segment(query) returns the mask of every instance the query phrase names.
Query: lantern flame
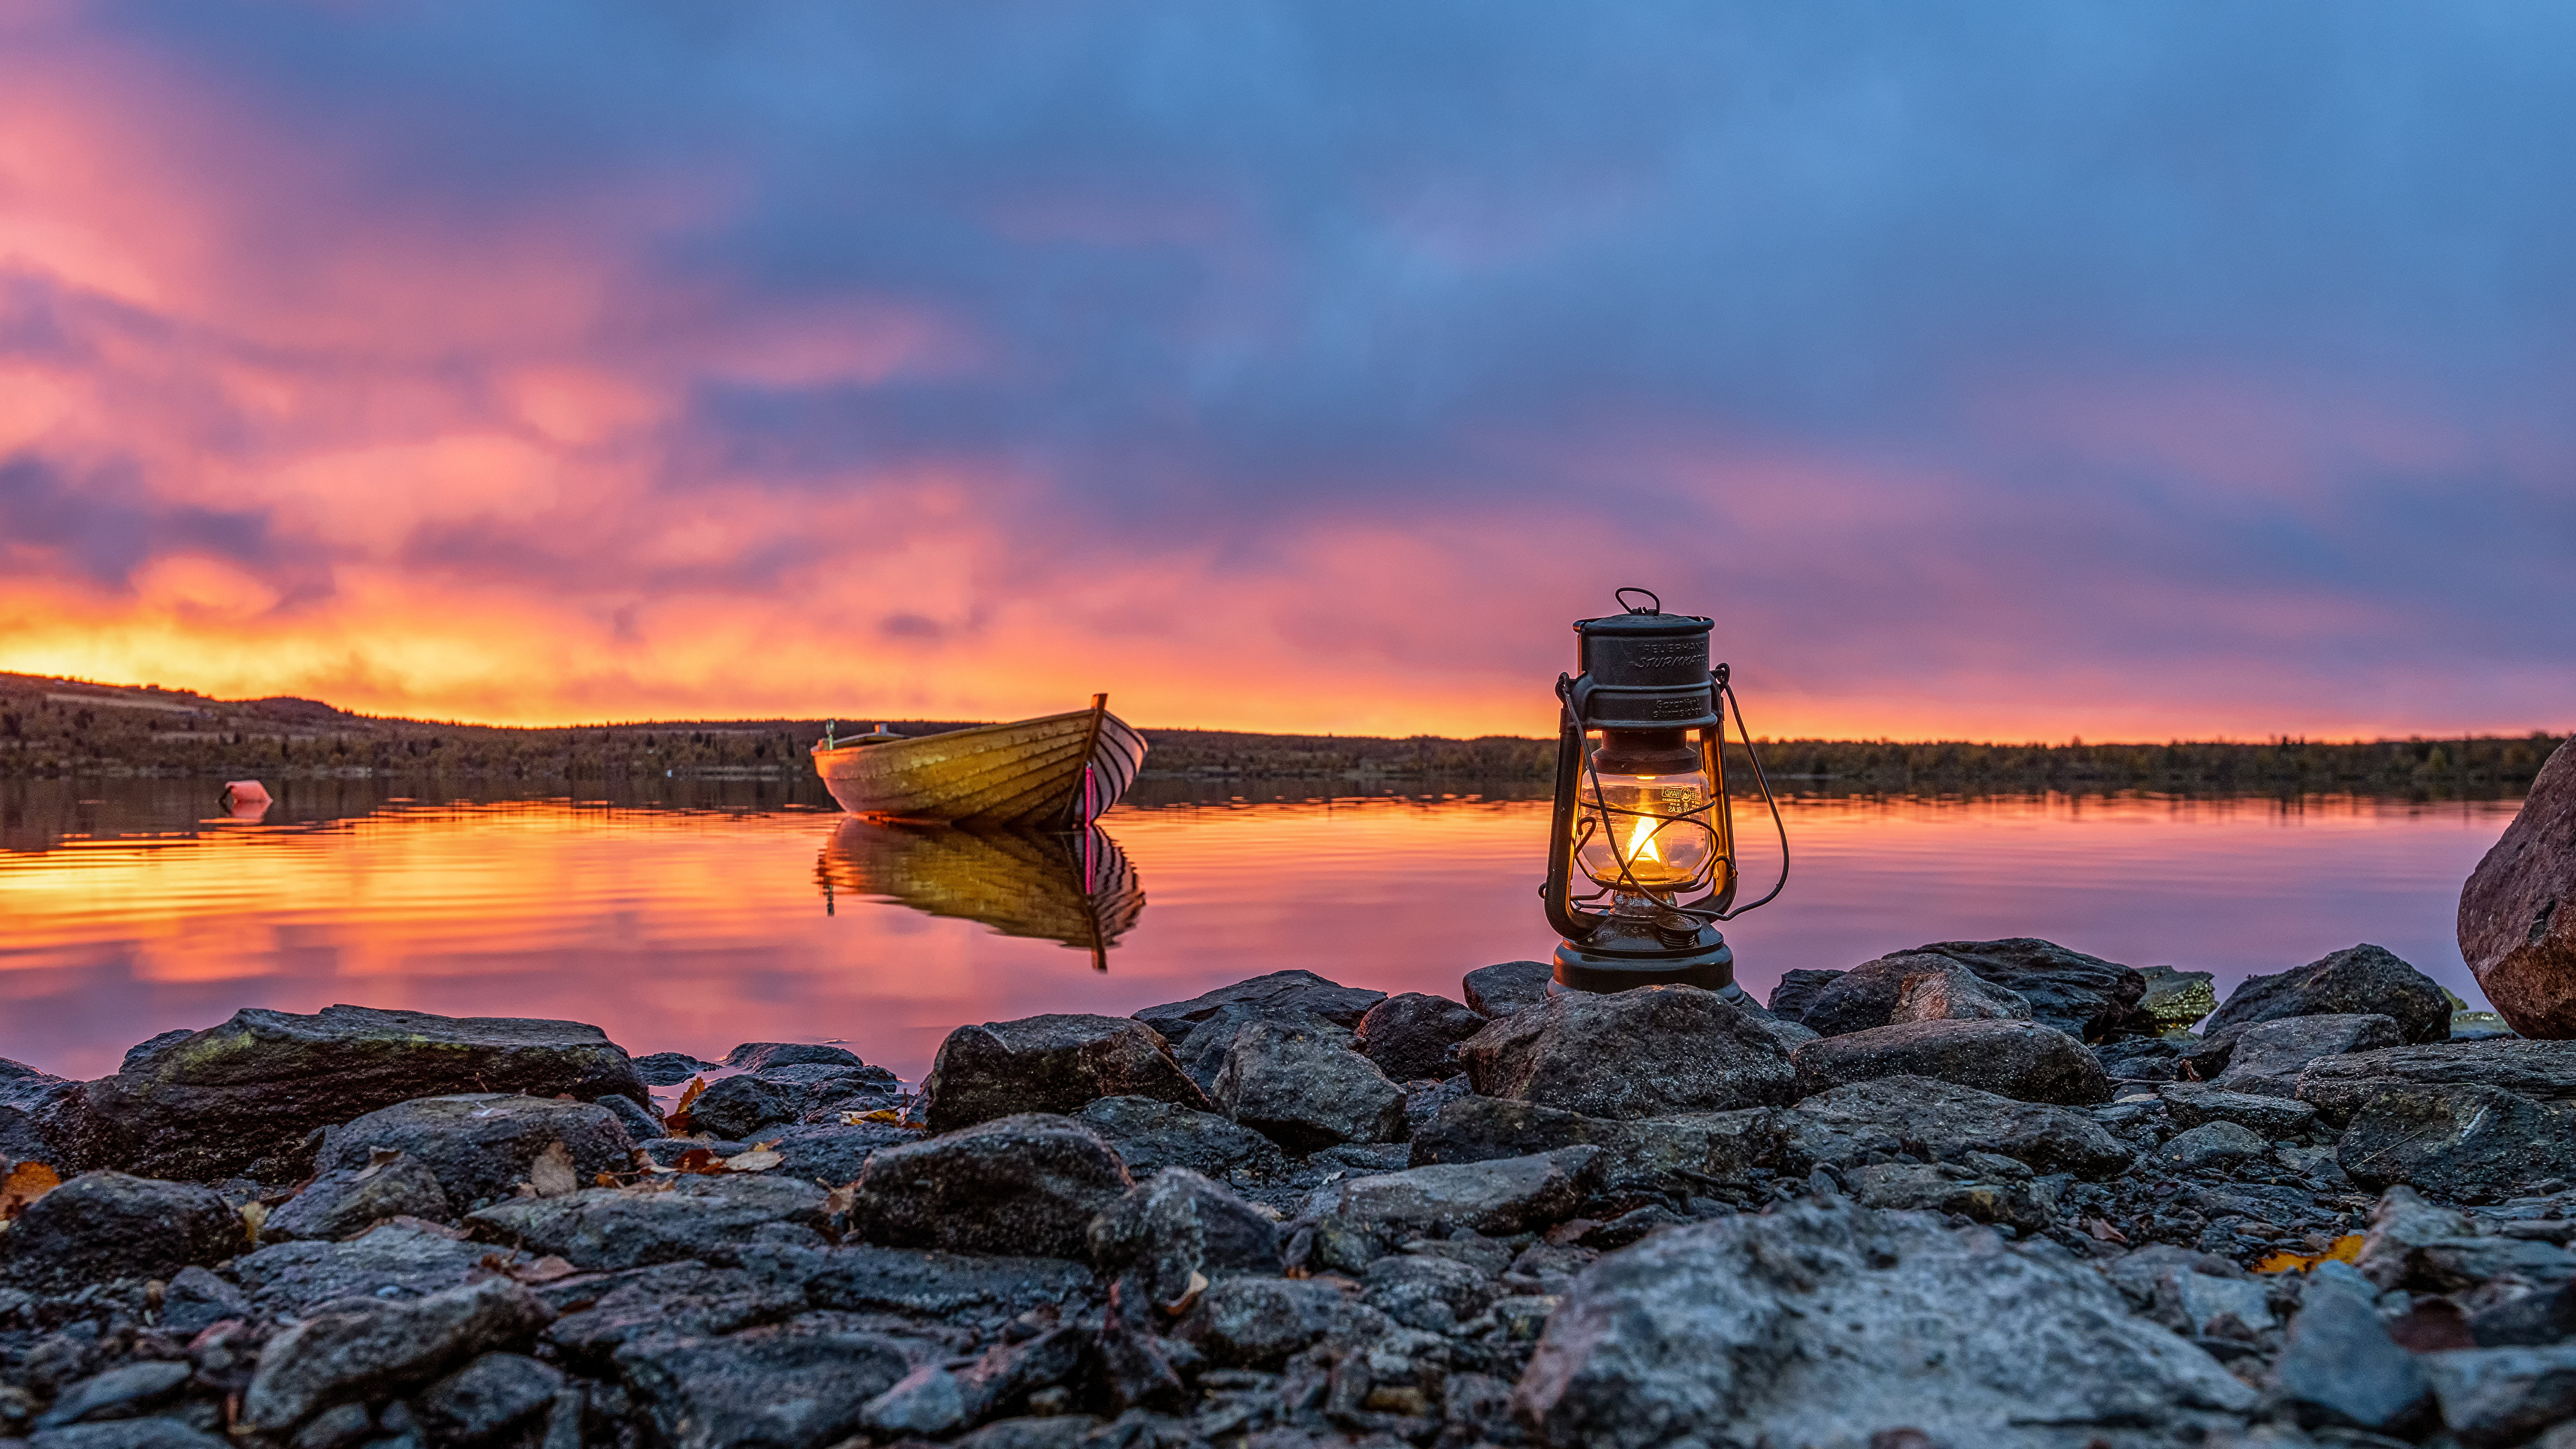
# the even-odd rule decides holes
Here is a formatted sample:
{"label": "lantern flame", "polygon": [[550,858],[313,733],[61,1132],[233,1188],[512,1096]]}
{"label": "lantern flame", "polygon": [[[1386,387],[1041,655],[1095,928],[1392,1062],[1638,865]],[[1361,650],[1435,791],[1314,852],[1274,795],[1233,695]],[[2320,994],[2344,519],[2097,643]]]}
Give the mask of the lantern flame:
{"label": "lantern flame", "polygon": [[1635,819],[1630,837],[1626,846],[1626,853],[1632,863],[1648,861],[1663,863],[1656,845],[1654,823],[1650,818],[1640,815]]}

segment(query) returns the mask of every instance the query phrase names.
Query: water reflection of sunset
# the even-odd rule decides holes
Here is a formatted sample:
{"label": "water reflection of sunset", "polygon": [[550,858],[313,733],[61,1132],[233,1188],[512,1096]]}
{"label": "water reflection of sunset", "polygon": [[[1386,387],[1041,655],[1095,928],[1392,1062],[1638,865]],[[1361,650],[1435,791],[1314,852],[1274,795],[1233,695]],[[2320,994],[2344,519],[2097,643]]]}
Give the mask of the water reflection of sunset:
{"label": "water reflection of sunset", "polygon": [[[1465,798],[1115,810],[1105,823],[1147,887],[1148,905],[1096,974],[1083,953],[885,904],[843,901],[828,915],[815,872],[840,817],[811,810],[715,812],[556,801],[392,806],[339,822],[201,828],[152,839],[68,840],[56,849],[0,854],[0,1055],[84,1077],[112,1070],[123,1048],[165,1029],[209,1025],[245,1004],[308,1011],[336,1001],[467,1015],[535,1015],[594,1021],[631,1049],[718,1053],[738,1040],[845,1038],[863,1055],[915,1076],[951,1026],[1049,1011],[1127,1012],[1260,972],[1301,966],[1352,984],[1455,995],[1464,970],[1551,949],[1536,903],[1546,803]],[[2372,939],[2474,998],[2449,937],[2457,884],[2510,817],[2511,803],[2423,805],[2364,800],[2076,801],[1792,801],[1793,890],[1730,928],[1745,984],[1760,995],[1789,967],[1839,967],[1923,941],[2032,933],[2128,962],[2218,970],[2224,984]],[[1746,873],[1762,879],[1773,862],[1754,854]]]}

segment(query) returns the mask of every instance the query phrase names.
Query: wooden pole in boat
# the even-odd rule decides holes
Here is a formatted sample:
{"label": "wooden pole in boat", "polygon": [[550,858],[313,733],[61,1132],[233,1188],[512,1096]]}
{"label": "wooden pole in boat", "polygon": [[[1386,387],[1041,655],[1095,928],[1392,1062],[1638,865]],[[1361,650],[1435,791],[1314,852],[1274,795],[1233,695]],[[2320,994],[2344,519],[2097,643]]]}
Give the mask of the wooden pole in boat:
{"label": "wooden pole in boat", "polygon": [[1090,823],[1084,813],[1089,794],[1088,785],[1092,757],[1098,743],[1108,696],[1105,692],[1096,694],[1081,756],[1083,773],[1068,804],[1066,818],[1068,829],[1078,829]]}

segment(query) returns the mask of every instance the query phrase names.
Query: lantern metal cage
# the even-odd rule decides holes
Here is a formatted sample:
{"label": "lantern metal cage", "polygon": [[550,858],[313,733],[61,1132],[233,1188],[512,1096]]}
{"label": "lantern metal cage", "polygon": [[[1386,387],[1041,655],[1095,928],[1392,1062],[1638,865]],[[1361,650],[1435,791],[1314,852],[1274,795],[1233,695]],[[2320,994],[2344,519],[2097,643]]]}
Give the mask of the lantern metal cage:
{"label": "lantern metal cage", "polygon": [[[1563,939],[1553,963],[1556,989],[1607,992],[1654,984],[1686,984],[1734,994],[1733,954],[1715,925],[1770,902],[1785,885],[1789,863],[1785,826],[1732,687],[1727,664],[1710,664],[1711,618],[1664,614],[1653,591],[1622,587],[1615,596],[1626,612],[1577,622],[1579,673],[1557,681],[1562,708],[1548,877],[1541,888],[1551,926]],[[1738,906],[1737,851],[1724,768],[1728,712],[1781,842],[1780,878],[1760,899]],[[1575,887],[1578,872],[1592,888]]]}

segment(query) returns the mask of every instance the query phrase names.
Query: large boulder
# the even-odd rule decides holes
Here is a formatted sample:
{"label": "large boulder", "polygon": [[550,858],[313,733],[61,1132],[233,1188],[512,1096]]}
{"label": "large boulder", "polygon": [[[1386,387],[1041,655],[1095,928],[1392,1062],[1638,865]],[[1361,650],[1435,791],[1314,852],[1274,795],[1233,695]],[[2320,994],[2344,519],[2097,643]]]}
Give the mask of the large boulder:
{"label": "large boulder", "polygon": [[957,1028],[943,1041],[924,1085],[928,1125],[942,1132],[1021,1112],[1073,1113],[1092,1100],[1112,1096],[1140,1096],[1205,1110],[1210,1104],[1205,1093],[1181,1071],[1163,1037],[1138,1019],[1094,1015],[1054,1014]]}
{"label": "large boulder", "polygon": [[2393,1019],[2375,1014],[2335,1014],[2283,1018],[2249,1026],[2193,1061],[2205,1065],[2214,1056],[2226,1064],[2210,1081],[2222,1090],[2287,1097],[2296,1095],[2300,1076],[2320,1060],[2397,1045],[2402,1035]]}
{"label": "large boulder", "polygon": [[2087,1042],[2135,1033],[2154,1034],[2158,1029],[2153,1017],[2139,1006],[2146,990],[2145,978],[2133,968],[2080,953],[2040,938],[2010,938],[1992,941],[1932,943],[1901,954],[1946,956],[1983,978],[2020,996],[2032,1007],[2033,1019]]}
{"label": "large boulder", "polygon": [[1377,1065],[1389,1079],[1399,1083],[1425,1079],[1444,1080],[1458,1074],[1453,1047],[1482,1029],[1488,1017],[1462,1004],[1436,995],[1405,993],[1389,997],[1370,1009],[1356,1030],[1353,1046]]}
{"label": "large boulder", "polygon": [[1467,1007],[1488,1018],[1505,1017],[1545,1001],[1554,970],[1550,962],[1521,960],[1492,965],[1467,972],[1462,979],[1462,993]]}
{"label": "large boulder", "polygon": [[1088,1229],[1092,1218],[1135,1185],[1114,1150],[1085,1124],[1064,1116],[1032,1113],[1000,1118],[922,1142],[878,1151],[856,1182],[852,1219],[866,1241],[887,1246],[1080,1258],[1089,1253]]}
{"label": "large boulder", "polygon": [[1986,1152],[2016,1159],[2043,1173],[2065,1172],[2091,1181],[2113,1178],[2130,1167],[2134,1155],[2087,1113],[2056,1106],[2028,1103],[1930,1078],[1890,1077],[1837,1088],[1807,1098],[1780,1115],[1784,1157],[1800,1173],[1820,1164],[1845,1169],[1865,1162],[1872,1153],[1906,1152],[1927,1160],[1963,1160],[1969,1152]]}
{"label": "large boulder", "polygon": [[260,1248],[235,1259],[231,1270],[260,1313],[302,1316],[328,1305],[419,1297],[461,1286],[498,1268],[507,1269],[528,1261],[511,1251],[488,1243],[462,1241],[435,1227],[387,1221],[347,1241],[290,1241]]}
{"label": "large boulder", "polygon": [[1800,1004],[1794,1019],[1816,1032],[1829,1036],[1883,1027],[1893,1022],[1947,1019],[2032,1019],[2031,1005],[2011,990],[1985,981],[1961,962],[1937,953],[1911,952],[1880,958],[1832,976]]}
{"label": "large boulder", "polygon": [[2295,1079],[2298,1098],[2315,1105],[2333,1124],[2342,1125],[2376,1082],[2390,1079],[2424,1085],[2471,1085],[2491,1087],[2541,1102],[2576,1101],[2576,1041],[2537,1041],[2505,1038],[2364,1050],[2312,1059]]}
{"label": "large boulder", "polygon": [[2576,1037],[2576,741],[2560,745],[2541,769],[2514,819],[2465,883],[2457,911],[2457,938],[2465,960],[2487,997],[2512,1028],[2524,1037],[2555,1040]]}
{"label": "large boulder", "polygon": [[723,1066],[748,1072],[759,1073],[790,1066],[819,1065],[850,1071],[864,1070],[866,1065],[859,1056],[843,1047],[827,1044],[809,1043],[746,1042],[733,1048],[724,1059]]}
{"label": "large boulder", "polygon": [[2486,1201],[2540,1191],[2539,1182],[2576,1177],[2576,1103],[2541,1103],[2495,1087],[2461,1082],[2423,1083],[2382,1076],[2339,1086],[2331,1096],[2336,1116],[2348,1123],[2337,1143],[2337,1161],[2353,1180],[2373,1189],[2401,1183],[2457,1200]]}
{"label": "large boulder", "polygon": [[392,1303],[352,1313],[325,1313],[291,1326],[264,1345],[256,1372],[241,1400],[240,1422],[248,1429],[279,1435],[334,1402],[383,1398],[437,1378],[481,1352],[527,1341],[554,1316],[530,1290],[507,1278],[493,1278],[410,1302]]}
{"label": "large boulder", "polygon": [[1794,969],[1785,972],[1767,999],[1766,1006],[1777,1018],[1803,1023],[1805,1014],[1832,984],[1845,973],[1838,970]]}
{"label": "large boulder", "polygon": [[1364,988],[1344,987],[1307,970],[1284,970],[1221,987],[1185,1001],[1144,1008],[1132,1014],[1167,1039],[1177,1041],[1188,1035],[1192,1026],[1217,1016],[1228,1006],[1248,1007],[1266,1019],[1294,1021],[1312,1018],[1346,1029],[1355,1029],[1368,1010],[1386,998],[1387,993]]}
{"label": "large boulder", "polygon": [[913,1367],[905,1339],[850,1329],[835,1314],[819,1314],[708,1339],[651,1337],[626,1344],[615,1353],[619,1371],[667,1449],[826,1449],[859,1431],[864,1406]]}
{"label": "large boulder", "polygon": [[1986,1229],[1951,1230],[1929,1215],[1801,1205],[1669,1229],[1586,1270],[1551,1318],[1513,1396],[1515,1412],[1546,1444],[1587,1449],[1657,1449],[1716,1424],[1741,1441],[1785,1444],[1968,1443],[1991,1449],[2065,1449],[2113,1424],[2154,1424],[2167,1431],[2212,1429],[2252,1407],[2255,1393],[2191,1343],[2130,1312],[2116,1287],[2054,1245],[2008,1247]]}
{"label": "large boulder", "polygon": [[1274,1369],[1288,1357],[1325,1336],[1350,1310],[1348,1290],[1339,1280],[1244,1277],[1214,1283],[1176,1327],[1173,1335],[1196,1348],[1212,1365],[1222,1368]]}
{"label": "large boulder", "polygon": [[2094,1054],[2070,1036],[2036,1022],[2006,1019],[1913,1021],[1825,1037],[1798,1048],[1792,1057],[1803,1084],[1814,1091],[1892,1076],[1929,1077],[2025,1101],[2073,1104],[2108,1101],[2111,1083]]}
{"label": "large boulder", "polygon": [[305,1139],[313,1130],[424,1095],[493,1091],[588,1101],[610,1093],[650,1100],[626,1053],[595,1027],[561,1020],[457,1018],[334,1004],[311,1016],[257,1008],[242,1010],[218,1027],[159,1040],[128,1056],[120,1073],[87,1084],[85,1162],[194,1181],[246,1173],[276,1182],[306,1177]]}
{"label": "large boulder", "polygon": [[1604,1149],[1587,1145],[1522,1157],[1412,1168],[1401,1172],[1340,1179],[1316,1190],[1305,1205],[1307,1214],[1413,1235],[1462,1227],[1490,1236],[1542,1228],[1571,1216],[1600,1177]]}
{"label": "large boulder", "polygon": [[404,1217],[441,1222],[451,1219],[456,1209],[434,1172],[419,1160],[399,1151],[381,1154],[363,1166],[322,1171],[291,1200],[270,1213],[262,1225],[261,1236],[269,1241],[339,1240],[385,1218]]}
{"label": "large boulder", "polygon": [[546,1340],[573,1362],[591,1370],[604,1369],[617,1348],[655,1337],[702,1338],[785,1319],[805,1311],[809,1304],[803,1284],[757,1271],[711,1267],[696,1261],[679,1261],[592,1282],[575,1302],[580,1305],[554,1321],[545,1332]]}
{"label": "large boulder", "polygon": [[730,1174],[656,1179],[626,1188],[587,1188],[556,1198],[513,1198],[468,1214],[465,1221],[489,1237],[592,1270],[619,1270],[690,1259],[726,1264],[760,1236],[821,1246],[827,1203],[825,1191],[812,1183],[775,1174]]}
{"label": "large boulder", "polygon": [[65,1169],[81,1158],[81,1145],[86,1135],[86,1102],[82,1084],[47,1074],[17,1062],[0,1058],[0,1164],[33,1159]]}
{"label": "large boulder", "polygon": [[315,1166],[322,1173],[362,1171],[382,1152],[400,1153],[428,1168],[449,1201],[462,1209],[512,1194],[530,1179],[538,1158],[560,1148],[579,1185],[589,1185],[599,1173],[629,1170],[633,1144],[613,1114],[594,1103],[481,1093],[417,1099],[387,1107],[326,1130]]}
{"label": "large boulder", "polygon": [[1784,1104],[1797,1096],[1797,1076],[1786,1049],[1758,1015],[1718,993],[1673,984],[1610,994],[1568,993],[1488,1025],[1458,1049],[1473,1086],[1482,1095],[1518,1099],[1596,1117],[1622,1119]]}
{"label": "large boulder", "polygon": [[1125,1276],[1149,1303],[1177,1306],[1189,1297],[1194,1276],[1203,1282],[1228,1273],[1275,1273],[1280,1266],[1278,1228],[1272,1219],[1211,1180],[1182,1167],[1160,1171],[1103,1210],[1089,1225],[1092,1260],[1103,1273]]}
{"label": "large boulder", "polygon": [[2376,1014],[2392,1019],[2404,1041],[2419,1043],[2447,1039],[2453,1009],[2448,996],[2436,982],[2382,947],[2365,943],[2340,950],[2293,971],[2248,977],[2204,1023],[2202,1037],[2214,1043],[2232,1039],[2254,1024],[2303,1016]]}
{"label": "large boulder", "polygon": [[1687,1193],[1702,1191],[1712,1182],[1739,1178],[1778,1143],[1780,1111],[1774,1107],[1624,1120],[1601,1119],[1521,1101],[1470,1095],[1447,1102],[1411,1139],[1410,1166],[1487,1161],[1545,1153],[1569,1146],[1596,1145],[1606,1149],[1601,1168],[1605,1186],[1614,1191],[1630,1188]]}
{"label": "large boulder", "polygon": [[1215,1104],[1237,1123],[1260,1132],[1301,1155],[1338,1144],[1398,1141],[1406,1135],[1405,1094],[1369,1059],[1310,1028],[1275,1022],[1256,1022],[1240,1027],[1214,1085]]}
{"label": "large boulder", "polygon": [[0,1237],[0,1281],[44,1291],[68,1291],[97,1281],[120,1278],[170,1278],[187,1265],[219,1263],[247,1247],[245,1223],[213,1189],[190,1184],[139,1178],[113,1172],[94,1172],[75,1177],[31,1203]]}
{"label": "large boulder", "polygon": [[1185,1167],[1217,1181],[1240,1187],[1273,1182],[1290,1171],[1283,1149],[1264,1135],[1217,1114],[1145,1097],[1105,1097],[1086,1104],[1074,1115],[1108,1141],[1136,1179],[1146,1178],[1166,1167]]}

